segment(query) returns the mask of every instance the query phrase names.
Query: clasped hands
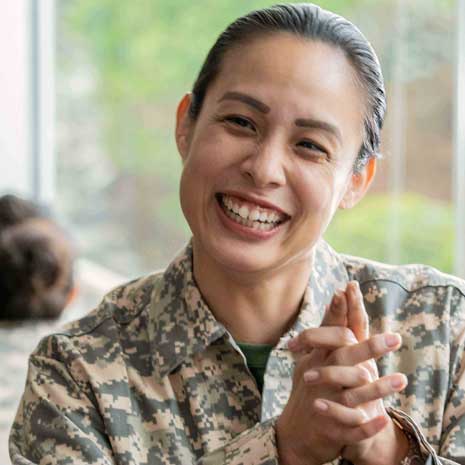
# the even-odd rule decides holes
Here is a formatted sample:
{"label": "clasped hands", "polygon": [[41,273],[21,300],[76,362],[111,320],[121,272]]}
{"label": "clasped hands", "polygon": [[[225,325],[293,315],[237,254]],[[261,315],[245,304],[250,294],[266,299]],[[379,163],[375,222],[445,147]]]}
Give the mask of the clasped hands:
{"label": "clasped hands", "polygon": [[320,327],[305,330],[289,342],[289,349],[299,354],[293,377],[293,385],[289,400],[276,424],[276,434],[281,465],[320,465],[331,461],[341,455],[356,465],[398,465],[408,451],[408,441],[399,427],[395,425],[387,413],[383,402],[384,398],[405,388],[407,384],[406,376],[400,373],[379,377],[375,360],[388,353],[398,350],[402,342],[399,334],[387,333],[370,336],[368,318],[358,284],[354,281],[348,284],[346,290],[337,292],[328,307]]}

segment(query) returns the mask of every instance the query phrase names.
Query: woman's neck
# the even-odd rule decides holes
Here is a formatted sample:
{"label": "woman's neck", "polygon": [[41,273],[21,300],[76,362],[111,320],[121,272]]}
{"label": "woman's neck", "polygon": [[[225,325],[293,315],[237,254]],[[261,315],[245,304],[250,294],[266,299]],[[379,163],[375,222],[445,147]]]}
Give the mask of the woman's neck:
{"label": "woman's neck", "polygon": [[307,257],[298,262],[292,263],[273,272],[249,273],[240,273],[229,270],[200,252],[196,252],[196,248],[194,243],[194,276],[203,297],[218,321],[224,325],[236,340],[240,342],[275,345],[283,334],[290,328],[297,318],[301,301],[308,283],[312,266],[312,259]]}

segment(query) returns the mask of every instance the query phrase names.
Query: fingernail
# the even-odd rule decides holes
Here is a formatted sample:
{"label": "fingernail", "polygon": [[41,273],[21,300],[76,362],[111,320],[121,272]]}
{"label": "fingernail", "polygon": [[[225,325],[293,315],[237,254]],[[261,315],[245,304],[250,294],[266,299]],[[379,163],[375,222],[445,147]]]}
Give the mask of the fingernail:
{"label": "fingernail", "polygon": [[401,339],[399,335],[397,334],[386,334],[384,340],[385,338],[385,342],[388,347],[393,347],[397,345],[401,342]]}
{"label": "fingernail", "polygon": [[303,377],[305,382],[310,382],[314,381],[319,378],[320,375],[318,371],[314,370],[310,370],[310,371],[305,372]]}
{"label": "fingernail", "polygon": [[314,406],[319,410],[323,411],[327,411],[329,407],[327,403],[322,400],[318,399],[314,401]]}
{"label": "fingernail", "polygon": [[288,341],[287,345],[290,350],[294,350],[297,349],[298,345],[298,340],[295,338],[293,338]]}
{"label": "fingernail", "polygon": [[406,384],[406,378],[404,377],[397,377],[391,380],[391,385],[394,389],[398,389],[402,387]]}

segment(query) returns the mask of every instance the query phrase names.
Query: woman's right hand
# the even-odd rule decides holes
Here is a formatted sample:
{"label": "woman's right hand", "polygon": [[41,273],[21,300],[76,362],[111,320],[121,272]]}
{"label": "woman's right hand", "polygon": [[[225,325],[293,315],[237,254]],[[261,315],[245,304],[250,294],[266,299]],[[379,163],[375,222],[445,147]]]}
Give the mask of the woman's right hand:
{"label": "woman's right hand", "polygon": [[[375,435],[387,425],[388,418],[362,406],[349,407],[344,405],[343,399],[350,397],[350,391],[364,386],[365,396],[368,402],[388,396],[401,389],[392,387],[392,379],[404,376],[400,374],[389,375],[379,379],[373,379],[370,370],[366,368],[367,363],[399,348],[400,342],[390,346],[386,342],[386,335],[376,335],[360,343],[347,325],[347,301],[344,293],[338,293],[334,297],[321,326],[303,331],[296,340],[293,350],[303,349],[293,374],[293,387],[288,402],[276,424],[276,433],[280,462],[284,465],[317,465],[329,462],[338,457],[345,446],[357,443]],[[318,409],[318,404],[323,399],[337,402],[342,408],[337,416],[324,415]],[[309,375],[310,371],[318,374],[318,379],[310,379]]]}

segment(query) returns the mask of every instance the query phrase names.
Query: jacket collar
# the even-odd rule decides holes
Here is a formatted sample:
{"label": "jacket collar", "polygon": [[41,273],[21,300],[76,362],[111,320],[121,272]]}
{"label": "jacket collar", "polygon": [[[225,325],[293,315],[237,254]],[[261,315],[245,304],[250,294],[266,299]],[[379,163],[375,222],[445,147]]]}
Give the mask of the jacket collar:
{"label": "jacket collar", "polygon": [[[192,247],[189,243],[175,260],[171,263],[157,282],[151,299],[148,329],[153,358],[154,368],[161,378],[172,372],[185,360],[204,350],[215,341],[224,336],[230,337],[225,327],[217,321],[204,300],[194,280],[192,266]],[[312,274],[302,300],[300,312],[295,324],[280,340],[276,348],[285,349],[288,340],[296,335],[304,329],[319,326],[323,316],[325,307],[330,301],[335,291],[346,286],[348,281],[348,274],[340,256],[322,240],[315,246],[313,258],[314,262]]]}
{"label": "jacket collar", "polygon": [[349,277],[344,263],[342,257],[333,250],[324,240],[320,240],[316,245],[313,252],[313,263],[311,276],[303,297],[298,317],[294,325],[280,340],[277,345],[277,349],[286,349],[288,340],[294,337],[302,331],[306,329],[320,326],[322,320],[324,315],[326,305],[330,303],[335,292],[339,289],[345,289],[349,281]]}

